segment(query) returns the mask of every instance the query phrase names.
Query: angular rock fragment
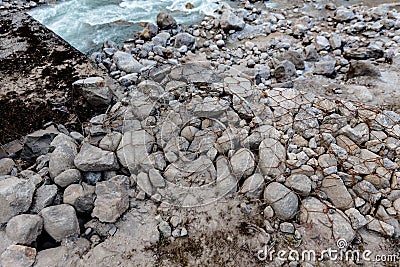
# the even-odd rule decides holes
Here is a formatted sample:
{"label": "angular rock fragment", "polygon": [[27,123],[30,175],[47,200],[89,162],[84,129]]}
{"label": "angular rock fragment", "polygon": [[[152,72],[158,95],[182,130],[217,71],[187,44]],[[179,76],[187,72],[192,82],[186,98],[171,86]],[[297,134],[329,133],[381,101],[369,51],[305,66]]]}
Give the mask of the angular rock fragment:
{"label": "angular rock fragment", "polygon": [[110,104],[112,100],[113,94],[110,88],[105,84],[105,80],[100,77],[90,77],[85,79],[79,80],[73,83],[74,88],[83,96],[90,105],[97,106],[105,106]]}
{"label": "angular rock fragment", "polygon": [[389,237],[394,235],[394,228],[393,226],[382,221],[376,219],[369,215],[367,215],[366,218],[368,222],[367,227],[367,229],[377,232],[385,236],[389,236]]}
{"label": "angular rock fragment", "polygon": [[35,185],[31,182],[22,180],[15,177],[10,176],[10,177],[0,181],[0,224],[5,223],[14,216],[27,211],[31,205],[35,189]]}
{"label": "angular rock fragment", "polygon": [[35,241],[40,234],[42,230],[43,224],[43,220],[40,216],[36,215],[25,214],[21,214],[14,217],[7,223],[6,232],[8,237],[12,240],[20,244],[28,245]]}
{"label": "angular rock fragment", "polygon": [[325,177],[322,182],[322,185],[321,190],[326,193],[329,199],[335,207],[341,209],[345,209],[350,208],[354,206],[353,200],[351,196],[343,182],[339,176],[335,175],[330,175],[332,176]]}
{"label": "angular rock fragment", "polygon": [[116,64],[118,68],[119,69],[127,73],[139,73],[140,71],[143,67],[131,54],[125,52],[119,51],[117,51],[113,56],[113,60]]}
{"label": "angular rock fragment", "polygon": [[293,174],[287,178],[285,184],[287,187],[292,189],[300,194],[305,195],[306,195],[310,194],[312,187],[311,180],[306,175],[302,174]]}
{"label": "angular rock fragment", "polygon": [[84,143],[80,151],[76,156],[74,160],[75,166],[79,169],[83,171],[100,171],[115,170],[119,169],[119,165],[116,156],[113,152],[103,150],[88,143]]}
{"label": "angular rock fragment", "polygon": [[95,201],[95,206],[91,216],[99,218],[100,221],[105,222],[114,222],[128,209],[129,205],[129,197],[128,195],[129,181],[128,177],[122,176],[117,176],[107,181],[96,183],[96,193],[97,197]]}
{"label": "angular rock fragment", "polygon": [[54,179],[55,184],[59,185],[59,186],[64,188],[73,183],[76,183],[80,181],[81,179],[81,174],[79,170],[75,169],[70,169],[61,173],[57,176]]}
{"label": "angular rock fragment", "polygon": [[92,211],[94,207],[95,195],[95,187],[84,183],[81,184],[73,184],[67,187],[64,191],[63,198],[63,202],[70,205],[74,206],[77,211],[83,213],[87,213]]}
{"label": "angular rock fragment", "polygon": [[318,237],[327,245],[336,245],[337,240],[344,239],[350,244],[354,238],[356,233],[352,227],[350,221],[344,213],[339,210],[329,209],[328,206],[316,198],[312,197],[308,197],[302,201],[302,204],[300,210],[300,223],[309,225],[307,233],[314,237]]}
{"label": "angular rock fragment", "polygon": [[230,10],[228,9],[229,10],[225,10],[221,16],[220,21],[221,28],[226,31],[232,30],[236,30],[238,31],[242,30],[245,26],[246,25],[243,19],[235,14]]}

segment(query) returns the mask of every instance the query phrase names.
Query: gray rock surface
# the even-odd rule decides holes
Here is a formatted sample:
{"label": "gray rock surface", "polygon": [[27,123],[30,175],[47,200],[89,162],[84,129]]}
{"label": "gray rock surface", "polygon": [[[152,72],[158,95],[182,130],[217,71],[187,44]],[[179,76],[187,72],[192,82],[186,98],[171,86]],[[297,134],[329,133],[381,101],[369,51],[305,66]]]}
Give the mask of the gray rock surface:
{"label": "gray rock surface", "polygon": [[5,175],[9,175],[15,166],[15,162],[12,159],[8,158],[2,158],[4,159],[0,159],[0,176]]}
{"label": "gray rock surface", "polygon": [[92,217],[97,217],[100,221],[105,222],[114,222],[128,209],[129,205],[129,198],[128,194],[129,180],[127,177],[121,176],[117,176],[107,181],[96,183],[96,193],[97,197],[95,201],[95,206],[92,213]]}
{"label": "gray rock surface", "polygon": [[105,106],[110,104],[112,100],[113,94],[110,88],[105,84],[105,80],[100,77],[90,77],[85,79],[79,80],[73,83],[74,88],[85,98],[88,103],[94,106]]}
{"label": "gray rock surface", "polygon": [[98,147],[104,150],[115,152],[117,149],[120,142],[122,138],[122,134],[118,132],[114,132],[107,134],[100,142]]}
{"label": "gray rock surface", "polygon": [[74,163],[77,168],[82,171],[91,171],[98,172],[96,171],[118,170],[119,166],[116,156],[113,152],[103,150],[88,143],[84,143],[79,152],[74,159]]}
{"label": "gray rock surface", "polygon": [[338,239],[342,239],[346,240],[349,244],[355,237],[355,232],[352,228],[351,224],[349,220],[345,214],[338,210],[332,210],[332,212],[326,212],[328,207],[323,203],[319,200],[313,197],[310,197],[303,200],[301,205],[300,212],[300,223],[310,225],[310,228],[307,232],[312,236],[320,236],[321,240],[320,242],[324,242],[325,245],[335,245]]}
{"label": "gray rock surface", "polygon": [[50,154],[49,167],[49,171],[50,177],[54,179],[57,176],[66,170],[75,168],[74,159],[77,153],[77,146],[73,139],[63,134],[60,134],[53,140],[52,145],[56,147],[54,151]]}
{"label": "gray rock surface", "polygon": [[29,247],[18,245],[11,245],[1,254],[0,259],[1,266],[8,267],[8,266],[29,267],[33,265],[35,261],[36,253],[36,249]]}
{"label": "gray rock surface", "polygon": [[303,174],[293,174],[287,178],[285,184],[287,187],[292,189],[296,192],[303,195],[307,195],[310,194],[312,188],[312,184],[310,178],[307,176]]}
{"label": "gray rock surface", "polygon": [[120,51],[118,51],[114,54],[113,59],[119,69],[127,73],[139,73],[140,71],[143,67],[131,54],[124,52]]}
{"label": "gray rock surface", "polygon": [[272,182],[265,188],[264,193],[264,198],[268,204],[270,204],[274,211],[277,217],[283,220],[288,220],[295,216],[298,211],[299,205],[297,196],[288,188],[281,184],[276,182]]}
{"label": "gray rock surface", "polygon": [[63,199],[63,203],[68,204],[74,207],[78,212],[87,213],[92,211],[94,207],[95,195],[95,187],[85,183],[80,184],[73,184],[69,186],[64,190]]}
{"label": "gray rock surface", "polygon": [[54,182],[59,186],[64,188],[73,183],[76,183],[80,181],[81,179],[81,174],[79,170],[75,169],[70,169],[61,173],[54,178]]}
{"label": "gray rock surface", "polygon": [[67,204],[61,204],[59,205],[53,206],[45,208],[40,212],[41,217],[43,218],[44,228],[47,233],[53,238],[57,241],[61,241],[67,237],[76,236],[80,234],[80,229],[78,221],[75,210],[73,207]]}
{"label": "gray rock surface", "polygon": [[32,207],[32,211],[36,213],[38,213],[44,208],[50,206],[53,202],[57,194],[58,190],[57,186],[55,185],[41,185],[36,191],[33,200]]}
{"label": "gray rock surface", "polygon": [[175,36],[175,41],[174,45],[176,48],[180,48],[183,46],[187,46],[189,49],[193,47],[195,43],[195,38],[191,35],[187,33],[180,33]]}
{"label": "gray rock surface", "polygon": [[322,185],[321,190],[326,193],[326,194],[334,206],[341,209],[345,209],[353,207],[354,204],[351,196],[343,182],[337,175],[330,175],[332,176],[325,177],[322,182]]}
{"label": "gray rock surface", "polygon": [[239,31],[244,29],[245,25],[246,25],[243,19],[235,14],[230,10],[228,9],[223,12],[220,19],[221,28],[227,31],[231,30],[235,30]]}
{"label": "gray rock surface", "polygon": [[393,226],[383,221],[378,220],[369,215],[367,215],[366,218],[368,222],[367,225],[367,229],[377,232],[385,236],[393,236],[395,232]]}
{"label": "gray rock surface", "polygon": [[278,141],[270,138],[265,138],[261,143],[259,147],[259,164],[258,166],[261,170],[264,175],[273,177],[277,177],[283,174],[286,168],[285,160],[286,158],[286,153],[285,149],[282,144]]}
{"label": "gray rock surface", "polygon": [[40,216],[36,215],[25,214],[21,214],[14,217],[7,223],[6,232],[8,237],[19,244],[28,245],[34,242],[41,233],[43,226],[43,220]]}
{"label": "gray rock surface", "polygon": [[34,160],[38,156],[47,154],[49,152],[50,144],[55,137],[59,133],[54,127],[50,127],[45,130],[39,130],[26,136],[24,140],[24,145],[23,149],[21,153],[21,158],[30,161]]}
{"label": "gray rock surface", "polygon": [[15,177],[10,176],[9,178],[0,181],[0,223],[5,223],[10,220],[14,216],[27,211],[31,205],[35,189],[35,185],[31,182],[22,180]]}
{"label": "gray rock surface", "polygon": [[344,7],[341,7],[337,9],[335,13],[335,20],[339,21],[340,22],[348,21],[354,19],[355,15],[352,11]]}
{"label": "gray rock surface", "polygon": [[240,190],[240,193],[245,194],[245,196],[256,199],[260,198],[263,192],[265,187],[265,183],[263,175],[259,174],[260,173],[255,173],[255,174],[247,178],[244,182]]}
{"label": "gray rock surface", "polygon": [[242,177],[246,177],[250,176],[253,172],[256,164],[254,155],[250,150],[246,148],[242,148],[242,149],[237,150],[230,160],[230,163],[232,167],[232,173],[237,179],[241,179]]}

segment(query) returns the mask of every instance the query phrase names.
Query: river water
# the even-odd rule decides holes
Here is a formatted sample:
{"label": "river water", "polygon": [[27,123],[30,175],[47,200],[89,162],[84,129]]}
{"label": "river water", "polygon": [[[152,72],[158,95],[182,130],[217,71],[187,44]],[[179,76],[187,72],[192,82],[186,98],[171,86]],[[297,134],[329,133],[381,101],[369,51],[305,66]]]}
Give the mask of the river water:
{"label": "river water", "polygon": [[133,36],[133,33],[141,29],[139,22],[155,22],[157,14],[162,11],[167,11],[172,13],[178,23],[187,24],[197,23],[204,15],[211,14],[221,5],[214,0],[190,0],[190,2],[195,8],[190,9],[186,8],[187,0],[160,0],[156,1],[152,0],[65,0],[50,4],[41,6],[30,11],[30,15],[56,33],[76,48],[85,53],[98,49],[105,40],[109,39],[120,42]]}
{"label": "river water", "polygon": [[[187,25],[195,23],[201,20],[204,15],[212,15],[217,8],[222,5],[222,1],[214,0],[106,0],[59,0],[54,4],[50,4],[38,7],[30,11],[29,14],[60,36],[80,51],[87,53],[100,49],[101,45],[104,41],[109,39],[118,42],[122,42],[128,38],[133,37],[133,33],[141,29],[140,22],[155,22],[156,16],[159,12],[164,11],[171,12],[178,22]],[[265,4],[272,7],[281,8],[299,1],[283,0],[266,1]],[[362,2],[368,5],[372,6],[384,3],[399,3],[400,1],[386,0],[367,0]],[[345,5],[354,4],[362,1],[356,0],[337,0],[337,5]],[[195,8],[189,9],[185,7],[189,1]],[[315,5],[324,5],[322,3]]]}

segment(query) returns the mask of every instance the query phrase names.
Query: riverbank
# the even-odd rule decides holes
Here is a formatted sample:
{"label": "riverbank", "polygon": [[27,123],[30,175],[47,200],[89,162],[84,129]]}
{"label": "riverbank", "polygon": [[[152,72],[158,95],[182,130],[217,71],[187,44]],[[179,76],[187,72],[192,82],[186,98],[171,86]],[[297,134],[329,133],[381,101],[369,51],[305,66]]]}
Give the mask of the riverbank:
{"label": "riverbank", "polygon": [[[369,264],[381,256],[396,264],[400,231],[400,116],[398,112],[396,82],[398,76],[400,13],[383,6],[371,9],[360,5],[341,7],[331,3],[325,4],[318,17],[302,13],[300,5],[281,10],[265,8],[243,1],[241,8],[223,7],[216,17],[207,17],[198,25],[182,26],[168,13],[158,14],[156,24],[148,24],[146,28],[122,45],[107,41],[101,52],[94,53],[91,58],[103,72],[97,70],[75,76],[66,90],[78,91],[87,105],[109,107],[84,123],[80,131],[55,123],[42,130],[26,136],[23,149],[14,156],[0,161],[0,194],[1,200],[0,260],[10,265],[37,266],[200,266],[320,266]],[[121,89],[116,90],[105,82],[105,71]],[[315,257],[304,258],[302,251],[315,253]],[[18,166],[22,157],[28,168]],[[351,252],[351,259],[338,256]],[[337,251],[327,256],[326,249]],[[285,254],[276,255],[281,249]]]}

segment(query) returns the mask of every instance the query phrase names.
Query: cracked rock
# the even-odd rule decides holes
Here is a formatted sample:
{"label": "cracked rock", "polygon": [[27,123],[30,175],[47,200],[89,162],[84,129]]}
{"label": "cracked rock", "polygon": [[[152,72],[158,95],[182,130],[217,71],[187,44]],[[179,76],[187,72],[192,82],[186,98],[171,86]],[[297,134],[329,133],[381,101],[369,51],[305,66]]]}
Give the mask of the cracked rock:
{"label": "cracked rock", "polygon": [[249,176],[253,173],[255,166],[255,159],[253,154],[250,150],[246,148],[242,148],[235,152],[235,154],[231,157],[230,161],[232,168],[232,174],[238,179]]}
{"label": "cracked rock", "polygon": [[256,173],[245,180],[240,190],[240,193],[244,194],[248,197],[257,199],[260,198],[263,192],[265,185],[265,183],[263,175]]}
{"label": "cracked rock", "polygon": [[367,215],[366,218],[368,222],[367,227],[367,229],[377,232],[385,236],[393,236],[395,231],[393,226],[382,221],[376,219],[369,215]]}
{"label": "cracked rock", "polygon": [[286,152],[284,147],[279,141],[269,138],[265,138],[261,143],[259,147],[259,167],[264,175],[275,177],[282,175],[286,169],[285,159],[286,157]]}
{"label": "cracked rock", "polygon": [[308,195],[311,191],[312,187],[311,180],[306,175],[302,174],[293,174],[287,178],[285,184],[287,187],[292,189],[300,194],[304,195]]}
{"label": "cracked rock", "polygon": [[105,106],[110,104],[112,100],[113,95],[111,89],[105,84],[105,80],[100,77],[90,77],[85,79],[79,80],[73,83],[74,88],[85,98],[88,103],[94,106]]}
{"label": "cracked rock", "polygon": [[264,191],[264,198],[268,204],[270,204],[274,211],[277,217],[283,220],[288,220],[295,216],[298,210],[298,199],[296,195],[288,188],[281,184],[276,182],[273,182],[268,185]]}
{"label": "cracked rock", "polygon": [[367,219],[356,209],[355,208],[351,208],[345,211],[346,216],[347,215],[351,222],[353,229],[356,230],[360,229],[368,223]]}
{"label": "cracked rock", "polygon": [[348,192],[346,187],[340,177],[336,175],[330,175],[332,176],[325,177],[322,182],[321,190],[326,193],[326,194],[334,206],[340,209],[346,209],[354,206],[353,200],[349,192]]}

